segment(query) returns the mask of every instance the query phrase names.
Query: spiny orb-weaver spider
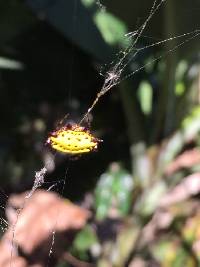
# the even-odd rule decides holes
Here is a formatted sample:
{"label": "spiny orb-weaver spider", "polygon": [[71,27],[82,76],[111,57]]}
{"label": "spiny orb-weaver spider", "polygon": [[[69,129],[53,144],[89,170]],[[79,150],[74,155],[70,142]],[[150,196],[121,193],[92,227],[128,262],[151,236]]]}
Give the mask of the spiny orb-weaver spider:
{"label": "spiny orb-weaver spider", "polygon": [[74,155],[86,153],[94,151],[97,149],[99,142],[103,141],[99,139],[94,137],[88,129],[79,125],[75,124],[73,125],[69,124],[66,126],[62,127],[59,129],[51,133],[48,139],[47,138],[47,143],[51,145],[52,148],[60,152],[66,153],[70,155]]}

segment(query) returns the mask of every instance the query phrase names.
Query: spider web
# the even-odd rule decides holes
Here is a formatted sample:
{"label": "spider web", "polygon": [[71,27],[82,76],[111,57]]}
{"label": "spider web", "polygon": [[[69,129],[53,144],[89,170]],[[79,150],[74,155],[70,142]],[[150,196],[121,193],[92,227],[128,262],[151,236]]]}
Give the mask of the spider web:
{"label": "spider web", "polygon": [[[144,34],[145,30],[149,24],[154,15],[159,11],[161,7],[167,0],[154,0],[153,4],[151,8],[147,17],[138,29],[132,32],[127,33],[124,38],[129,38],[132,44],[115,55],[115,59],[110,63],[106,65],[107,69],[106,73],[104,75],[104,81],[102,86],[98,92],[94,100],[80,120],[79,124],[81,124],[89,115],[93,110],[104,95],[106,94],[117,85],[123,81],[131,77],[153,63],[172,53],[193,39],[197,38],[200,34],[200,30],[196,29],[192,31],[177,35],[168,37],[168,38],[161,40],[155,42],[138,48],[137,45],[140,39]],[[162,45],[168,43],[172,42],[174,40],[180,41],[174,46],[152,60],[134,70],[130,71],[128,67],[130,63],[134,60],[137,55],[144,50]],[[13,231],[13,241],[12,250],[14,250],[15,233],[15,229],[19,219],[21,212],[26,204],[27,201],[30,201],[32,196],[35,191],[45,183],[45,177],[52,164],[54,164],[56,152],[49,161],[38,171],[36,171],[34,179],[34,183],[32,188],[25,198],[24,203],[20,209],[18,210],[16,220],[12,227]],[[56,232],[54,229],[52,232],[52,239],[49,251],[49,261],[53,250],[56,236]],[[63,184],[60,194],[62,197],[67,178],[69,166],[68,165],[64,179],[60,180]],[[97,0],[96,4],[100,9],[103,13],[107,8],[98,0]],[[1,217],[0,225],[4,225],[3,226],[4,231],[8,226],[6,220]],[[55,222],[55,228],[59,218],[59,209],[57,213],[57,218]],[[56,185],[56,183],[49,187],[48,191],[52,190]],[[11,250],[11,255],[10,266],[12,266],[12,252]]]}
{"label": "spider web", "polygon": [[[137,49],[136,45],[143,34],[148,24],[155,14],[160,8],[167,0],[154,0],[154,1],[149,14],[144,22],[136,31],[128,33],[129,34],[125,35],[132,39],[131,45],[124,50],[120,51],[117,57],[118,59],[110,64],[111,65],[105,76],[104,82],[102,87],[91,105],[88,109],[86,113],[80,121],[81,124],[88,115],[94,108],[99,101],[102,96],[104,95],[114,87],[123,81],[129,78],[138,72],[144,69],[149,65],[161,59],[169,54],[173,52],[185,44],[193,39],[197,38],[200,34],[200,30],[196,29],[190,32],[184,33],[183,34],[169,37],[168,38],[145,46]],[[142,51],[146,49],[155,47],[172,41],[177,39],[181,39],[185,39],[178,44],[156,58],[148,62],[144,65],[129,73],[124,75],[126,69],[130,62]]]}

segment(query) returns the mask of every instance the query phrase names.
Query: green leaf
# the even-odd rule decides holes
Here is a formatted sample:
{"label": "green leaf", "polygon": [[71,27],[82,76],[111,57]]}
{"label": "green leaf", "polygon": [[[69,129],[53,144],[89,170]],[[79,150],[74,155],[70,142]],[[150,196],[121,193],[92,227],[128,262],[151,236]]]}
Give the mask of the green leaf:
{"label": "green leaf", "polygon": [[16,61],[16,60],[3,57],[0,57],[0,69],[18,70],[20,70],[24,69],[24,66],[22,62]]}
{"label": "green leaf", "polygon": [[186,90],[185,85],[183,82],[178,82],[175,87],[175,92],[176,96],[180,96],[183,95],[183,94],[185,91]]}
{"label": "green leaf", "polygon": [[149,115],[151,113],[152,109],[152,103],[153,89],[151,85],[151,84],[146,81],[142,81],[139,86],[138,91],[138,95],[141,107],[142,110],[145,115]]}
{"label": "green leaf", "polygon": [[97,243],[97,238],[94,231],[93,230],[88,224],[85,228],[78,233],[73,243],[75,249],[76,249],[83,252],[88,250],[92,247],[91,246]]}
{"label": "green leaf", "polygon": [[126,25],[120,20],[111,14],[107,12],[103,12],[99,11],[95,13],[94,20],[104,39],[107,43],[111,45],[115,45],[119,43],[123,43],[128,40],[125,39],[124,36],[127,31]]}
{"label": "green leaf", "polygon": [[95,200],[96,216],[97,220],[102,220],[110,215],[110,212],[114,210],[118,216],[123,216],[129,213],[132,198],[131,195],[133,187],[133,180],[132,176],[117,163],[113,163],[108,171],[100,176],[100,179],[96,187],[95,192]]}
{"label": "green leaf", "polygon": [[84,4],[83,5],[87,7],[91,7],[95,2],[94,0],[82,0],[80,1]]}
{"label": "green leaf", "polygon": [[175,76],[177,81],[178,81],[182,80],[185,74],[187,69],[188,69],[188,65],[186,61],[185,60],[181,60],[178,64],[178,67],[177,65]]}

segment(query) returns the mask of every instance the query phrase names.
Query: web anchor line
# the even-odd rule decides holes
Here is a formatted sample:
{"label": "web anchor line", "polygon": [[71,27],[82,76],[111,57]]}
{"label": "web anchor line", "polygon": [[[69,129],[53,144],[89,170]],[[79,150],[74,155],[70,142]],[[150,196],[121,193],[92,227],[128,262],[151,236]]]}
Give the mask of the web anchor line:
{"label": "web anchor line", "polygon": [[[86,113],[83,116],[79,123],[80,124],[87,118],[89,114],[94,108],[98,102],[101,97],[105,94],[112,88],[119,83],[120,79],[121,76],[124,70],[130,61],[130,60],[127,59],[127,57],[131,52],[137,43],[139,39],[142,35],[147,26],[148,22],[149,22],[160,7],[166,0],[161,0],[158,4],[158,0],[154,0],[152,7],[148,16],[144,22],[139,28],[137,31],[137,36],[133,43],[127,48],[123,51],[123,55],[110,71],[108,71],[107,76],[105,79],[103,86],[99,92],[98,92],[96,97],[92,104],[88,109]],[[132,57],[136,56],[139,51],[136,51]]]}
{"label": "web anchor line", "polygon": [[87,111],[83,116],[79,123],[80,124],[87,118],[89,114],[94,108],[98,102],[100,98],[104,95],[112,88],[119,83],[119,82],[121,75],[121,70],[117,72],[119,73],[112,71],[108,72],[107,77],[105,80],[104,84],[100,91],[98,92],[96,97],[92,104],[88,109]]}

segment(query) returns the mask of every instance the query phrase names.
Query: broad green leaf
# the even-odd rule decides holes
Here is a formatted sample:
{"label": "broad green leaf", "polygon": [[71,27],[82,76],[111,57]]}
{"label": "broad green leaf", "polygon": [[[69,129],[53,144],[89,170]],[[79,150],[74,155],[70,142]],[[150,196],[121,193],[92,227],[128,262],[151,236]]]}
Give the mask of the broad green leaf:
{"label": "broad green leaf", "polygon": [[95,197],[96,219],[101,220],[110,216],[114,211],[117,216],[124,216],[129,212],[131,204],[131,194],[133,187],[133,180],[131,175],[125,170],[121,168],[122,167],[115,162],[115,169],[111,167],[108,171],[101,175],[98,183],[95,190]]}
{"label": "broad green leaf", "polygon": [[94,20],[104,39],[107,43],[111,45],[115,45],[119,43],[124,43],[122,42],[126,41],[125,34],[127,31],[126,25],[120,20],[111,14],[107,12],[103,12],[99,11],[95,13]]}

